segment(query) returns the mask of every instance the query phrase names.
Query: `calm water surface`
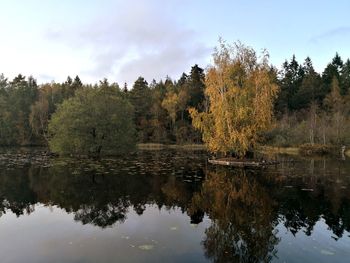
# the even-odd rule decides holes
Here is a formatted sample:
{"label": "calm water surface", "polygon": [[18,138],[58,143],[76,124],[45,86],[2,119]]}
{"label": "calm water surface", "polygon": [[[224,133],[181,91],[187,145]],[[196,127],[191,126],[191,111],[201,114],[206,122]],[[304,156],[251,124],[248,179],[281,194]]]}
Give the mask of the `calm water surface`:
{"label": "calm water surface", "polygon": [[176,262],[350,262],[350,160],[324,159],[303,159],[279,156],[282,164],[260,171],[237,170],[211,166],[206,163],[207,155],[201,152],[151,151],[142,151],[127,157],[95,161],[64,159],[47,159],[40,151],[30,152],[23,150],[1,150],[0,159],[0,248],[1,262]]}

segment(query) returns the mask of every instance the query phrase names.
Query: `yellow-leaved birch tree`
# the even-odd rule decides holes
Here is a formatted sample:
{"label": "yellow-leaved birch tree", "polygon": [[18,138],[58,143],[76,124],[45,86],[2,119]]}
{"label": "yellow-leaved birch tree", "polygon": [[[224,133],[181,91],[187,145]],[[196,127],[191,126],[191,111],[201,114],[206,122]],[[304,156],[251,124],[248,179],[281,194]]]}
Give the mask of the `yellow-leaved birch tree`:
{"label": "yellow-leaved birch tree", "polygon": [[194,108],[189,109],[192,119],[193,126],[201,131],[203,140],[211,152],[220,153],[234,153],[241,157],[245,156],[246,152],[254,148],[259,138],[259,134],[271,127],[273,116],[273,106],[278,90],[276,83],[274,70],[269,66],[268,61],[269,56],[266,51],[262,52],[261,57],[258,58],[255,51],[251,48],[244,45],[239,42],[229,45],[220,39],[220,45],[215,50],[213,57],[214,65],[208,68],[206,76],[206,87],[205,94],[209,101],[209,108],[204,112],[199,112]]}

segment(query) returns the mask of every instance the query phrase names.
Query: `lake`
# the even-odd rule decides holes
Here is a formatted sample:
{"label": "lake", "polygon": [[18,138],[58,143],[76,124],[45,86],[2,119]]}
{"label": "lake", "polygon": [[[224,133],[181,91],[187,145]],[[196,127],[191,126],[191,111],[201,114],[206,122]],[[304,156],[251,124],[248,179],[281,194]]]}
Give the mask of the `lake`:
{"label": "lake", "polygon": [[1,263],[24,262],[28,263],[51,262],[350,262],[350,161],[333,158],[307,158],[284,156],[274,156],[280,160],[280,164],[263,170],[245,170],[211,166],[207,162],[208,154],[201,152],[167,150],[159,151],[140,151],[132,155],[118,158],[107,158],[99,161],[49,158],[40,150],[12,149],[2,149],[0,156],[0,247]]}

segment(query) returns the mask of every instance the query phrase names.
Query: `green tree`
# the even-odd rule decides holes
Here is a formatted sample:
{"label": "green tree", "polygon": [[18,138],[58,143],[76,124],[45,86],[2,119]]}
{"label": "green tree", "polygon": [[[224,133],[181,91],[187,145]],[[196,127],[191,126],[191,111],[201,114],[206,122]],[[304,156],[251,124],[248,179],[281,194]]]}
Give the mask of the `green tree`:
{"label": "green tree", "polygon": [[328,64],[324,71],[322,75],[322,82],[323,80],[322,89],[322,96],[321,100],[325,98],[330,91],[331,93],[333,79],[336,78],[339,83],[340,79],[340,72],[342,71],[343,63],[342,59],[341,58],[337,52],[334,58],[333,58],[331,63]]}
{"label": "green tree", "polygon": [[39,95],[39,99],[31,106],[31,112],[29,116],[29,121],[32,129],[35,134],[36,135],[46,143],[48,142],[48,130],[47,132],[49,117],[49,103],[46,95],[42,91]]}
{"label": "green tree", "polygon": [[167,111],[162,107],[162,103],[166,94],[166,87],[163,81],[156,83],[155,80],[152,84],[152,105],[150,110],[151,116],[150,123],[152,131],[152,134],[150,138],[151,142],[163,143],[167,143],[169,139],[169,123]]}
{"label": "green tree", "polygon": [[150,109],[151,111],[152,102],[151,91],[146,80],[142,77],[139,77],[135,82],[132,89],[128,94],[130,101],[133,106],[135,111],[134,120],[138,138],[138,142],[144,142],[148,141],[151,131],[150,124],[151,114]]}
{"label": "green tree", "polygon": [[202,105],[205,98],[205,93],[204,95],[205,87],[205,74],[203,69],[201,68],[196,64],[191,69],[190,76],[189,74],[188,81],[188,86],[189,90],[188,93],[189,99],[188,104],[190,107],[194,107],[198,109],[200,108],[203,109],[203,105]]}
{"label": "green tree", "polygon": [[350,59],[347,59],[343,66],[341,71],[340,82],[341,93],[343,96],[348,94],[350,89]]}
{"label": "green tree", "polygon": [[135,144],[135,129],[132,121],[133,113],[133,108],[125,99],[121,97],[116,89],[112,87],[108,89],[99,88],[95,89],[84,89],[76,92],[75,97],[66,100],[61,104],[53,115],[49,125],[49,133],[51,137],[49,141],[49,145],[52,151],[61,154],[88,155],[95,156],[124,153],[134,148]]}
{"label": "green tree", "polygon": [[303,67],[297,62],[295,55],[294,54],[290,62],[285,61],[282,67],[282,72],[281,70],[279,81],[280,91],[278,97],[276,101],[276,112],[282,113],[288,110],[293,110],[297,109],[298,105],[296,103],[295,96],[298,92],[303,79],[304,73]]}
{"label": "green tree", "polygon": [[21,145],[30,144],[32,139],[32,132],[31,127],[29,121],[29,117],[31,110],[31,105],[36,101],[38,93],[38,87],[36,81],[32,76],[27,78],[20,74],[12,80],[9,84],[7,88],[7,102],[11,116],[15,126],[15,132],[16,140],[17,144]]}
{"label": "green tree", "polygon": [[17,144],[16,143],[16,131],[15,124],[12,118],[11,111],[10,113],[9,107],[6,101],[6,96],[0,95],[0,145],[7,145],[5,146]]}
{"label": "green tree", "polygon": [[303,67],[304,75],[302,81],[298,90],[293,98],[293,104],[295,109],[299,110],[309,108],[310,104],[317,100],[318,102],[322,97],[321,91],[320,89],[322,82],[320,75],[314,70],[311,59],[306,57]]}
{"label": "green tree", "polygon": [[6,88],[8,84],[8,80],[9,79],[5,78],[4,74],[1,73],[0,76],[0,95],[2,95],[6,94]]}
{"label": "green tree", "polygon": [[74,92],[79,89],[83,87],[83,85],[78,75],[73,79],[75,80],[71,83],[71,87],[73,91]]}
{"label": "green tree", "polygon": [[11,117],[11,113],[9,108],[8,99],[7,89],[8,85],[8,81],[3,74],[0,74],[0,145],[10,145],[15,143],[15,138],[14,133],[15,129],[14,125],[13,120]]}

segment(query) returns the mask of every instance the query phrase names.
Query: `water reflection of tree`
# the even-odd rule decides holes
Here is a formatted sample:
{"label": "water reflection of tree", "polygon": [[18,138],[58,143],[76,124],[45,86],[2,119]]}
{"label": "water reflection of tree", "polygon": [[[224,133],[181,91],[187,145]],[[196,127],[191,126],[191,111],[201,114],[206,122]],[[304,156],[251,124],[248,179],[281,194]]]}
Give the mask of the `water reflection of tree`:
{"label": "water reflection of tree", "polygon": [[333,233],[333,238],[337,239],[343,236],[344,231],[350,231],[350,183],[348,175],[350,168],[350,163],[343,162],[338,160],[321,158],[323,159],[309,160],[296,163],[286,163],[280,173],[284,175],[288,173],[281,181],[275,184],[274,189],[271,193],[274,199],[279,201],[279,214],[286,228],[294,234],[294,235],[300,231],[304,231],[305,235],[311,235],[317,222],[323,219]]}
{"label": "water reflection of tree", "polygon": [[116,202],[112,203],[108,203],[102,206],[88,205],[82,205],[74,214],[74,220],[80,221],[84,224],[91,224],[99,226],[103,228],[110,226],[118,222],[122,222],[126,219],[126,215],[128,206],[124,204],[121,199],[121,202],[117,203]]}
{"label": "water reflection of tree", "polygon": [[[124,222],[129,209],[133,207],[138,214],[142,214],[144,210],[144,205],[149,201],[148,197],[151,190],[151,181],[144,177],[136,174],[131,176],[123,173],[116,175],[100,174],[98,170],[93,169],[85,172],[83,174],[71,175],[66,168],[58,167],[52,167],[45,173],[37,173],[36,177],[32,178],[32,187],[38,192],[46,193],[46,196],[39,196],[40,199],[48,199],[52,204],[56,205],[70,213],[74,213],[74,219],[85,224],[92,224],[101,227],[106,227],[111,226],[117,222]],[[41,190],[42,187],[47,188],[46,191]],[[40,183],[46,181],[45,186]]]}
{"label": "water reflection of tree", "polygon": [[[64,163],[60,160],[51,167],[23,167],[10,170],[0,169],[0,214],[10,210],[18,216],[33,211],[36,203],[42,203],[46,205],[54,205],[74,214],[74,219],[85,224],[91,224],[102,227],[111,226],[117,222],[124,222],[129,211],[133,209],[140,216],[149,204],[169,209],[176,207],[187,213],[192,223],[200,224],[206,212],[214,223],[207,231],[207,238],[204,243],[211,258],[224,259],[242,258],[254,255],[263,260],[274,254],[270,247],[275,237],[274,228],[277,218],[294,234],[303,231],[308,235],[312,234],[314,226],[320,219],[324,219],[336,238],[341,237],[345,231],[350,231],[350,181],[347,173],[350,169],[350,165],[339,169],[332,163],[321,161],[284,164],[284,169],[266,171],[262,174],[233,170],[208,171],[203,181],[203,158],[197,157],[188,158],[182,154],[158,152],[149,156],[145,153],[126,159],[108,160],[101,162],[91,162],[74,160]],[[312,192],[299,190],[301,188],[313,188]],[[215,252],[214,247],[224,247]],[[344,189],[339,187],[345,185]]]}
{"label": "water reflection of tree", "polygon": [[25,175],[30,172],[28,168],[24,168],[22,173],[18,173],[15,171],[4,168],[0,170],[0,216],[8,210],[10,210],[18,216],[22,215],[25,213],[30,214],[34,210],[34,206],[37,202],[36,193],[34,192],[28,187],[29,183],[29,178]]}
{"label": "water reflection of tree", "polygon": [[[163,156],[157,154],[148,159],[144,156],[130,160],[113,160],[102,162],[96,162],[73,160],[61,160],[54,162],[52,167],[36,167],[18,168],[11,171],[3,171],[0,175],[0,211],[4,212],[9,209],[18,215],[34,211],[35,204],[40,203],[57,206],[74,215],[74,219],[85,224],[91,224],[101,227],[111,226],[117,222],[125,222],[128,211],[132,209],[141,216],[148,205],[154,205],[168,209],[179,207],[185,212],[191,200],[194,186],[179,179],[175,172],[179,171],[187,175],[193,174],[193,168],[190,163],[178,162],[169,164]],[[193,164],[198,165],[198,161]]]}
{"label": "water reflection of tree", "polygon": [[256,177],[249,175],[245,170],[236,170],[232,171],[223,170],[219,171],[208,171],[206,179],[200,192],[194,195],[191,209],[203,208],[212,220],[212,224],[206,231],[206,236],[203,243],[207,256],[215,262],[269,262],[276,252],[275,247],[279,240],[276,236],[275,228],[277,215],[273,212],[275,203],[271,198],[267,189],[257,182]]}

